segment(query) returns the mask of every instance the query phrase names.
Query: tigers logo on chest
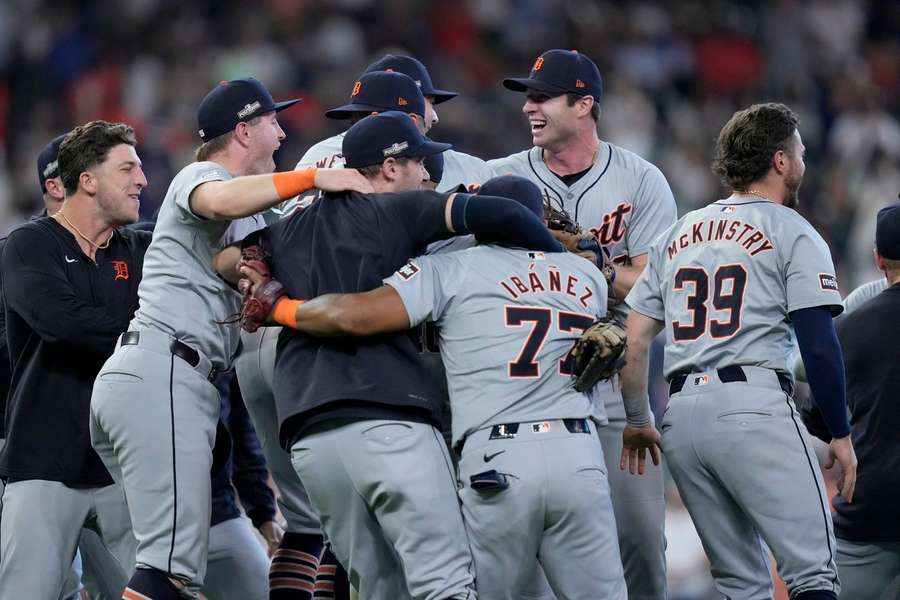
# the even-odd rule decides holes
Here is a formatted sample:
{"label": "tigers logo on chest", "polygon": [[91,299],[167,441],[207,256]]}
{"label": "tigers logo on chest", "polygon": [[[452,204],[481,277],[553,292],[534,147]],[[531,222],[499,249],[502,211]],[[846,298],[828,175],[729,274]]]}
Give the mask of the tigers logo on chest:
{"label": "tigers logo on chest", "polygon": [[620,202],[614,210],[603,215],[599,227],[590,227],[589,230],[597,239],[602,246],[607,246],[621,242],[624,238],[627,228],[625,222],[626,215],[632,211],[632,205],[625,202]]}

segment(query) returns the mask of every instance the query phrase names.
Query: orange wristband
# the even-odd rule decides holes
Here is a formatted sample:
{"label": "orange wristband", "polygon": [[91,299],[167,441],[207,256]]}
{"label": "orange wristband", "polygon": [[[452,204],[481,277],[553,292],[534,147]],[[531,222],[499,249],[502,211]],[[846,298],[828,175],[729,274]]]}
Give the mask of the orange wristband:
{"label": "orange wristband", "polygon": [[282,200],[286,200],[315,187],[315,177],[317,169],[313,167],[297,171],[275,172],[272,176],[274,185],[279,198]]}
{"label": "orange wristband", "polygon": [[283,326],[296,329],[297,323],[296,313],[299,306],[305,302],[301,300],[293,300],[286,297],[282,297],[275,304],[272,315],[275,322]]}

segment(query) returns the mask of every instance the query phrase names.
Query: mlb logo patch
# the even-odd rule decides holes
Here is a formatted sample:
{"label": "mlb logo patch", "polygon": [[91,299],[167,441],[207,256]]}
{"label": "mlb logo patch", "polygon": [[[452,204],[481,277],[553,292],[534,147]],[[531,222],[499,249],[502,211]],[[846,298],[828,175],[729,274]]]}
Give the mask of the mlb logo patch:
{"label": "mlb logo patch", "polygon": [[693,386],[703,386],[709,383],[710,379],[708,375],[698,376],[694,377]]}
{"label": "mlb logo patch", "polygon": [[821,289],[824,290],[838,291],[838,286],[837,281],[835,275],[829,274],[825,274],[821,273],[818,275]]}
{"label": "mlb logo patch", "polygon": [[551,422],[546,421],[538,423],[532,423],[531,427],[533,433],[542,433],[549,432],[551,428],[550,423]]}
{"label": "mlb logo patch", "polygon": [[544,252],[528,252],[528,255],[531,260],[544,260],[545,256]]}
{"label": "mlb logo patch", "polygon": [[726,213],[735,213],[737,209],[737,207],[732,205],[727,205],[729,206],[724,206],[721,211],[721,212]]}
{"label": "mlb logo patch", "polygon": [[397,272],[400,277],[405,281],[408,281],[415,277],[420,271],[420,269],[413,261],[409,261],[407,264],[400,268]]}

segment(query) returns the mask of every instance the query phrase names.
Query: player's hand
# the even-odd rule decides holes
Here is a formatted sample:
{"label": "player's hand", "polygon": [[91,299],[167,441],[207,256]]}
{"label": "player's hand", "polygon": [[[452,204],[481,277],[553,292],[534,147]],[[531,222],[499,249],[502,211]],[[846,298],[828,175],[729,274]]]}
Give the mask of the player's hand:
{"label": "player's hand", "polygon": [[849,503],[852,499],[855,487],[857,466],[857,460],[850,435],[848,435],[842,438],[833,439],[829,445],[828,458],[825,464],[825,469],[831,469],[836,463],[840,465],[841,472],[836,482],[838,491],[843,498]]}
{"label": "player's hand", "polygon": [[370,181],[363,176],[357,169],[332,168],[326,169],[320,168],[316,170],[314,182],[317,189],[328,192],[347,191],[354,191],[362,193],[374,193],[374,188]]}
{"label": "player's hand", "polygon": [[649,451],[653,464],[658,466],[660,462],[660,434],[651,423],[643,427],[626,426],[623,432],[623,447],[620,462],[620,470],[628,469],[631,474],[644,474],[646,467],[646,451]]}
{"label": "player's hand", "polygon": [[285,532],[281,525],[275,521],[268,521],[259,526],[259,530],[263,537],[267,545],[267,552],[269,557],[271,558],[279,547]]}
{"label": "player's hand", "polygon": [[470,184],[467,186],[467,190],[469,193],[476,194],[478,193],[481,187],[481,184],[480,184],[474,183],[476,184]]}
{"label": "player's hand", "polygon": [[[266,277],[252,266],[245,264],[241,264],[238,269],[243,281],[244,280],[249,280],[250,285],[249,294],[254,295],[258,286],[266,281]],[[241,282],[241,286],[246,285]]]}

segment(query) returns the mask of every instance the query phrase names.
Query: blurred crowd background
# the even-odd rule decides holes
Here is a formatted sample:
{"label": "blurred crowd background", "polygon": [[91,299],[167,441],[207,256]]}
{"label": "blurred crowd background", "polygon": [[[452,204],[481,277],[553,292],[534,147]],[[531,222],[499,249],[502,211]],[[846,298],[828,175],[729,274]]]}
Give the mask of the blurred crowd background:
{"label": "blurred crowd background", "polygon": [[[428,66],[436,86],[460,92],[461,96],[437,107],[441,122],[430,135],[483,158],[502,156],[530,146],[530,133],[520,109],[524,98],[501,87],[503,76],[525,76],[538,53],[553,47],[576,49],[591,56],[600,67],[605,87],[600,126],[601,138],[631,149],[659,166],[669,180],[681,214],[715,199],[723,193],[709,166],[717,132],[734,110],[758,101],[784,101],[800,114],[808,166],[801,194],[801,210],[830,243],[844,293],[877,275],[871,263],[875,214],[880,207],[897,201],[900,188],[900,4],[894,0],[643,1],[555,0],[197,0],[69,0],[13,0],[0,3],[0,233],[4,233],[41,208],[34,160],[42,144],[79,123],[99,118],[129,122],[136,128],[149,183],[142,197],[142,215],[149,217],[157,208],[174,173],[191,161],[197,144],[196,107],[205,92],[220,80],[252,75],[264,82],[277,98],[301,96],[305,102],[280,116],[288,137],[277,155],[279,169],[290,169],[311,144],[341,130],[343,123],[323,119],[323,110],[345,102],[355,80],[369,62],[388,52],[414,54]],[[681,537],[670,538],[675,598],[703,598],[706,580],[697,577],[696,548],[682,548]],[[674,498],[671,528],[690,529],[690,524]]]}

